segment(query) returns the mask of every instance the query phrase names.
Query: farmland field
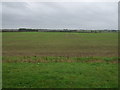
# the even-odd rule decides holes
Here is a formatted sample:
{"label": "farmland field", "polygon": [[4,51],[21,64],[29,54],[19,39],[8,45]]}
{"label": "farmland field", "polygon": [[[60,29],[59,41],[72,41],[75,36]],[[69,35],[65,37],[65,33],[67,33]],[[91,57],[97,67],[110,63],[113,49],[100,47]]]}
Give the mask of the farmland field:
{"label": "farmland field", "polygon": [[2,41],[3,39],[2,46],[2,51],[3,55],[2,60],[3,64],[2,69],[3,67],[3,88],[117,88],[118,86],[118,34],[116,33],[89,33],[57,32],[6,32],[2,33]]}

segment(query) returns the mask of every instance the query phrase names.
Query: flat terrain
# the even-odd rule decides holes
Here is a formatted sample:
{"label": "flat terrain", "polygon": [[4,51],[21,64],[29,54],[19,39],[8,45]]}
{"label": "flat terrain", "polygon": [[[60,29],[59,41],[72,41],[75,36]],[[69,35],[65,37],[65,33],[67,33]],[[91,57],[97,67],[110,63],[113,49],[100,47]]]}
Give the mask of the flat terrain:
{"label": "flat terrain", "polygon": [[75,56],[103,56],[108,57],[117,56],[118,52],[117,53],[118,47],[118,34],[116,33],[76,33],[52,32],[10,32],[6,33],[3,33],[3,55],[6,56],[24,56],[22,55],[29,56],[70,56],[68,57]]}
{"label": "flat terrain", "polygon": [[7,32],[3,33],[3,55],[2,60],[3,64],[2,69],[3,67],[3,88],[117,88],[118,86],[118,34],[116,33],[78,33],[58,32]]}
{"label": "flat terrain", "polygon": [[118,65],[109,63],[110,64],[104,63],[5,63],[7,64],[3,64],[3,87],[6,88],[116,88],[118,83],[117,68],[117,66]]}

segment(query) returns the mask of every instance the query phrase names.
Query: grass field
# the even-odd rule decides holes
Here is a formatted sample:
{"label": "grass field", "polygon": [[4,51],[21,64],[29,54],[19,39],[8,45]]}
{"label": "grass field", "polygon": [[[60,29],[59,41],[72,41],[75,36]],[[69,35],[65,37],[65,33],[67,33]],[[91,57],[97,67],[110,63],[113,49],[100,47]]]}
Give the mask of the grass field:
{"label": "grass field", "polygon": [[58,32],[7,32],[3,33],[3,58],[2,56],[3,64],[3,88],[117,88],[118,86],[118,34],[116,33],[78,33]]}
{"label": "grass field", "polygon": [[3,55],[6,56],[25,56],[23,55],[30,56],[68,56],[89,56],[109,56],[107,57],[115,56],[119,53],[117,52],[118,48],[118,34],[116,33],[73,33],[55,32],[17,32],[10,32],[6,33],[3,33]]}

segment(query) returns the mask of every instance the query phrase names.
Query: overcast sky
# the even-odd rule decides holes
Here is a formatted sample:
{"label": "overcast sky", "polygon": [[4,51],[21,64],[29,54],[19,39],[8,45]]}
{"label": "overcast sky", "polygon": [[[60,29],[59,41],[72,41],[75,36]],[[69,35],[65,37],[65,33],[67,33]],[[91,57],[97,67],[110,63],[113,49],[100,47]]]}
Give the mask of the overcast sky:
{"label": "overcast sky", "polygon": [[118,3],[116,2],[63,2],[65,3],[61,2],[5,2],[3,3],[2,4],[2,28],[42,28],[61,29],[65,28],[72,29],[118,29]]}

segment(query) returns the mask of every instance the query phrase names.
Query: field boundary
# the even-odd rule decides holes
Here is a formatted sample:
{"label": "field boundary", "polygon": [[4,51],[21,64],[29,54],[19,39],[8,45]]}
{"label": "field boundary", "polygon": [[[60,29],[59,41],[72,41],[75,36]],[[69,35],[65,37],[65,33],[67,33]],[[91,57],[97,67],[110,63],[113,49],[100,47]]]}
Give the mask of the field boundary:
{"label": "field boundary", "polygon": [[69,63],[76,62],[85,63],[83,62],[88,63],[120,63],[118,61],[120,58],[120,57],[72,57],[58,56],[18,56],[20,57],[16,56],[4,56],[2,57],[3,63],[19,63],[17,62],[22,63],[43,63],[58,62],[68,62]]}

